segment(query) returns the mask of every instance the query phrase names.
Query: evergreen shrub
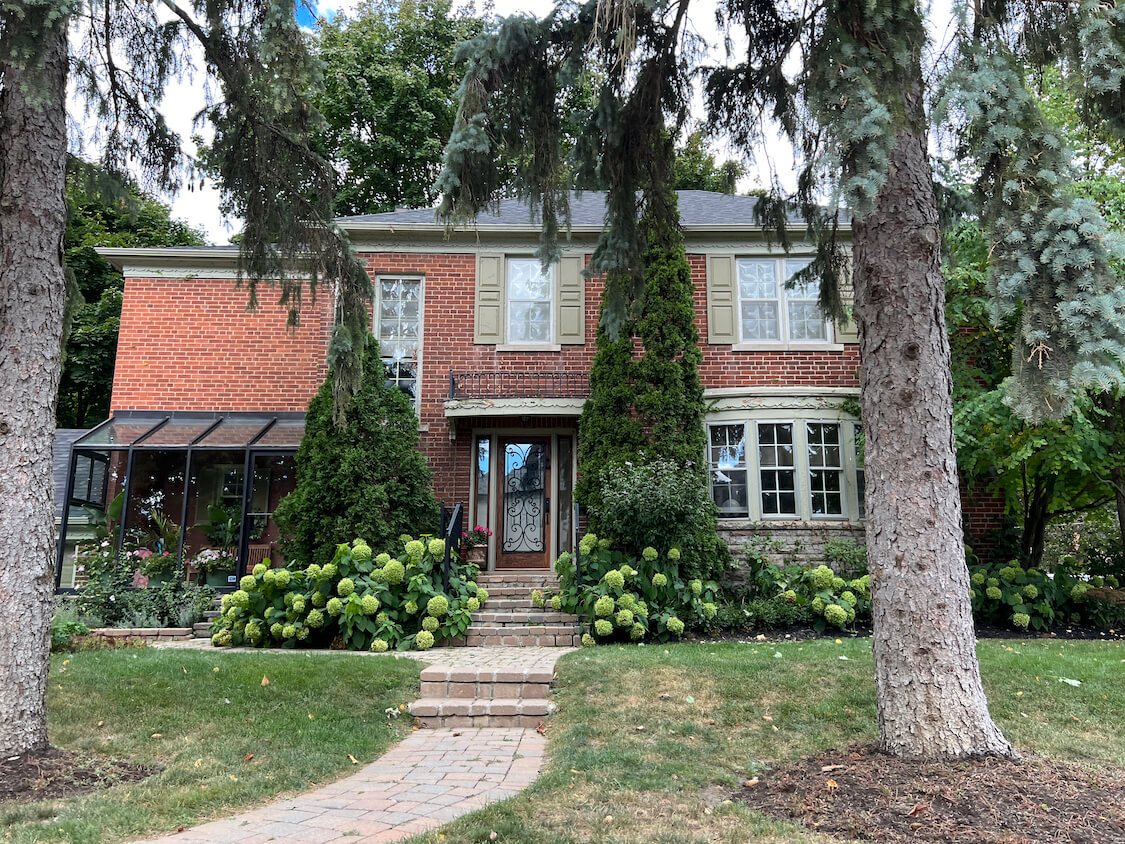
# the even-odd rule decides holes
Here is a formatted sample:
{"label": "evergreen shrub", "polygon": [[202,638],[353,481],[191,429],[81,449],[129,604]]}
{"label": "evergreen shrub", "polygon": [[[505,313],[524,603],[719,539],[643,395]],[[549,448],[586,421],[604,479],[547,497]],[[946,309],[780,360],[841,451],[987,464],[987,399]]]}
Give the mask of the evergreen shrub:
{"label": "evergreen shrub", "polygon": [[479,567],[458,560],[455,551],[451,559],[449,592],[443,591],[444,542],[424,535],[419,541],[407,535],[393,540],[399,553],[374,555],[370,546],[362,539],[336,546],[330,561],[326,565],[289,563],[286,569],[270,569],[267,562],[255,567],[253,574],[242,578],[239,590],[222,598],[222,613],[213,626],[212,643],[217,646],[246,645],[256,647],[341,647],[354,650],[427,649],[439,640],[463,636],[470,623],[470,613],[488,597],[475,581]]}
{"label": "evergreen shrub", "polygon": [[337,543],[359,535],[367,538],[374,547],[391,547],[399,535],[412,530],[431,531],[437,529],[438,509],[433,496],[430,470],[418,447],[417,419],[411,399],[400,390],[388,386],[376,339],[369,334],[364,352],[363,378],[358,392],[350,398],[342,427],[333,420],[333,387],[335,375],[332,371],[309,404],[304,437],[296,456],[296,489],[281,501],[274,515],[282,536],[281,547],[287,561],[296,561],[299,567],[330,562]]}

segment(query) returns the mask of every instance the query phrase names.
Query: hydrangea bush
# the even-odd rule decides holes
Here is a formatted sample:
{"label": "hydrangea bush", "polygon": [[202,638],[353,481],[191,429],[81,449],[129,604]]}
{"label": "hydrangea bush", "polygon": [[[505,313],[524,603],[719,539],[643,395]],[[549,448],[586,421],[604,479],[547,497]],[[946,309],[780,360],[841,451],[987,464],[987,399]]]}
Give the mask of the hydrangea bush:
{"label": "hydrangea bush", "polygon": [[540,593],[532,597],[538,605],[578,615],[593,621],[593,635],[582,638],[585,646],[601,641],[638,641],[648,639],[663,641],[681,638],[688,629],[706,627],[715,616],[718,587],[713,581],[683,580],[679,572],[680,552],[674,547],[662,555],[651,547],[644,548],[639,558],[630,557],[610,547],[610,543],[589,533],[580,540],[581,584],[573,554],[566,553],[554,564],[560,583],[560,593],[548,596]]}
{"label": "hydrangea bush", "polygon": [[859,618],[870,617],[871,608],[870,577],[866,574],[847,580],[839,576],[828,565],[821,565],[815,568],[797,568],[787,569],[789,576],[781,586],[781,596],[791,604],[810,607],[813,614],[812,626],[821,634],[828,628],[845,629]]}
{"label": "hydrangea bush", "polygon": [[1081,623],[1087,614],[1086,594],[1091,587],[1116,586],[1116,579],[1095,577],[1088,580],[1070,573],[1063,569],[1047,574],[1035,568],[1025,569],[1014,559],[1006,565],[974,566],[970,568],[971,596],[974,615],[978,621],[1014,627],[1021,630],[1047,630],[1053,623]]}
{"label": "hydrangea bush", "polygon": [[448,593],[442,590],[443,539],[400,537],[401,552],[393,557],[389,552],[376,555],[363,539],[338,545],[330,563],[273,569],[263,562],[240,581],[238,590],[222,598],[222,613],[213,626],[213,645],[247,645],[258,647],[336,646],[354,650],[427,649],[440,640],[462,636],[470,623],[470,613],[477,610],[488,596],[475,582],[478,566],[452,558]]}

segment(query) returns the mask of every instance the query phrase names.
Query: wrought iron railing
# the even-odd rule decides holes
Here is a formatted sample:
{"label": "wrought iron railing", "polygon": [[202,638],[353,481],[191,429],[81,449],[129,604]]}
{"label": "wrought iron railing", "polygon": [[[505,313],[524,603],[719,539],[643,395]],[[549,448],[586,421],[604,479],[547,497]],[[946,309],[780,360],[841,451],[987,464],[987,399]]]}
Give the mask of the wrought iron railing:
{"label": "wrought iron railing", "polygon": [[535,397],[556,398],[586,398],[589,394],[588,374],[563,372],[465,372],[459,373],[451,371],[449,377],[449,399],[509,398],[531,398]]}
{"label": "wrought iron railing", "polygon": [[444,550],[442,576],[443,582],[443,592],[449,593],[451,558],[453,546],[456,542],[458,558],[460,557],[464,525],[462,504],[458,503],[452,510],[447,509],[443,503],[441,507],[441,536],[444,541]]}

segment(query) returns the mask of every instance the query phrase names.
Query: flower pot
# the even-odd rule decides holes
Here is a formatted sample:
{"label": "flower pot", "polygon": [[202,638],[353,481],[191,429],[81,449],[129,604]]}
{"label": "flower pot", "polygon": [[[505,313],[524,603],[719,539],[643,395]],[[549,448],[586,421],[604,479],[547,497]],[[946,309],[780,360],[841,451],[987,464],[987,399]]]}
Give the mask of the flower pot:
{"label": "flower pot", "polygon": [[483,568],[487,559],[487,546],[483,545],[471,546],[467,548],[466,555],[466,562]]}
{"label": "flower pot", "polygon": [[[237,588],[238,577],[235,576],[233,571],[226,570],[224,571],[208,571],[205,576],[205,581],[206,585],[214,587],[218,589]],[[234,578],[233,582],[227,579],[233,576]]]}

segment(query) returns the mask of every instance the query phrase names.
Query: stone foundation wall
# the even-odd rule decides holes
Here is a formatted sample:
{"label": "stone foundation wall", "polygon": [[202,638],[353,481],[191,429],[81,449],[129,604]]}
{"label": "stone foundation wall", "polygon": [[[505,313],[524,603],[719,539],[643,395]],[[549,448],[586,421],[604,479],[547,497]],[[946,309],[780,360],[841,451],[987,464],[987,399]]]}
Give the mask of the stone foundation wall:
{"label": "stone foundation wall", "polygon": [[148,641],[179,639],[187,639],[192,637],[193,631],[191,627],[185,628],[95,628],[90,630],[90,634],[107,638],[126,638],[141,639]]}
{"label": "stone foundation wall", "polygon": [[724,521],[719,524],[718,533],[729,545],[739,568],[745,565],[744,545],[749,542],[762,551],[771,562],[777,565],[791,565],[816,566],[826,562],[823,545],[830,540],[847,540],[862,545],[865,540],[864,527],[860,524],[848,523],[819,523],[777,521],[763,522],[739,521]]}

